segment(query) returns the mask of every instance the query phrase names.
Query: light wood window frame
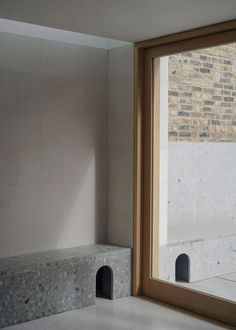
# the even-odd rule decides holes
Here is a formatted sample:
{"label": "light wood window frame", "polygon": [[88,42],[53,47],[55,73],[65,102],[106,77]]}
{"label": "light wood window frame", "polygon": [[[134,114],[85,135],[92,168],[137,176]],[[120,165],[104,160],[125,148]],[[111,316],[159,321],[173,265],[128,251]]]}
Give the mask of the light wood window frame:
{"label": "light wood window frame", "polygon": [[[142,42],[135,44],[135,155],[134,160],[135,168],[134,191],[134,245],[133,268],[133,296],[144,295],[200,314],[231,325],[236,326],[236,304],[207,294],[185,288],[159,280],[152,278],[150,268],[151,253],[150,230],[152,223],[151,211],[152,191],[152,167],[153,155],[159,163],[159,150],[154,156],[152,153],[153,124],[158,129],[159,121],[153,123],[152,108],[152,71],[151,69],[154,58],[197,49],[215,46],[232,42],[236,42],[236,19],[230,21],[171,35]],[[159,219],[156,225],[159,226]],[[154,189],[159,189],[159,187],[154,187]]]}

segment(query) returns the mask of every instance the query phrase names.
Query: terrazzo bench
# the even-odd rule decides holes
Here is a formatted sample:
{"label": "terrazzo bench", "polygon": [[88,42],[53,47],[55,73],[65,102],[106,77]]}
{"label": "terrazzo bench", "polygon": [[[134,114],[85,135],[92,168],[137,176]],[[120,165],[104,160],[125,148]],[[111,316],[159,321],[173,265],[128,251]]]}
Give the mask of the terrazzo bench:
{"label": "terrazzo bench", "polygon": [[96,275],[99,269],[104,266],[108,266],[111,271],[111,299],[115,299],[131,295],[131,249],[104,245],[91,245],[81,247],[37,253],[20,256],[4,258],[0,259],[0,328],[47,316],[58,313],[72,310],[95,304],[96,292]]}

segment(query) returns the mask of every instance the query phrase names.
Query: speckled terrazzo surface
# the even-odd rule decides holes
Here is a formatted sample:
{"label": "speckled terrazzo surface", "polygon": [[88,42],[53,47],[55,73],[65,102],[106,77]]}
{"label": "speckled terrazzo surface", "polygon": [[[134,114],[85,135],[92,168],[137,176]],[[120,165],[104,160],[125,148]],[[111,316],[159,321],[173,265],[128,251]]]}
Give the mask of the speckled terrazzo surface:
{"label": "speckled terrazzo surface", "polygon": [[113,272],[113,287],[112,298],[114,299],[129,296],[131,293],[131,249],[104,245],[91,245],[82,247],[37,253],[33,254],[0,259],[0,328],[54,314],[79,308],[94,304],[96,291],[95,287],[97,270],[101,267],[105,265],[109,266]]}

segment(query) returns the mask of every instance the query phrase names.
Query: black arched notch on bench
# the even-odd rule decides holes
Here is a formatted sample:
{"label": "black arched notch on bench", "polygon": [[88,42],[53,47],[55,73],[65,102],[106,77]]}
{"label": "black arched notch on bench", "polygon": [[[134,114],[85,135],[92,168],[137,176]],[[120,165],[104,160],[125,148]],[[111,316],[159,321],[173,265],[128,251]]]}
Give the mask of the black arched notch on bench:
{"label": "black arched notch on bench", "polygon": [[112,299],[113,275],[113,273],[111,268],[107,266],[103,266],[97,271],[96,278],[96,296],[102,298],[108,299]]}
{"label": "black arched notch on bench", "polygon": [[185,254],[182,254],[178,256],[175,263],[175,280],[178,282],[189,282],[190,276],[190,261],[189,256]]}

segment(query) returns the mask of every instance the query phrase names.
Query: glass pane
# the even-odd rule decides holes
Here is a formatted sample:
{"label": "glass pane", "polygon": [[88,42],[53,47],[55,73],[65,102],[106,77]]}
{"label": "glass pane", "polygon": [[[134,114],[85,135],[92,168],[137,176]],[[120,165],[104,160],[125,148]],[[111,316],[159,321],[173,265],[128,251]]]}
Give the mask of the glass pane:
{"label": "glass pane", "polygon": [[220,297],[229,300],[236,301],[236,43],[176,54],[176,55],[154,59],[154,128],[153,153],[153,225],[152,229],[153,241],[152,250],[153,254],[152,271],[153,277]]}

